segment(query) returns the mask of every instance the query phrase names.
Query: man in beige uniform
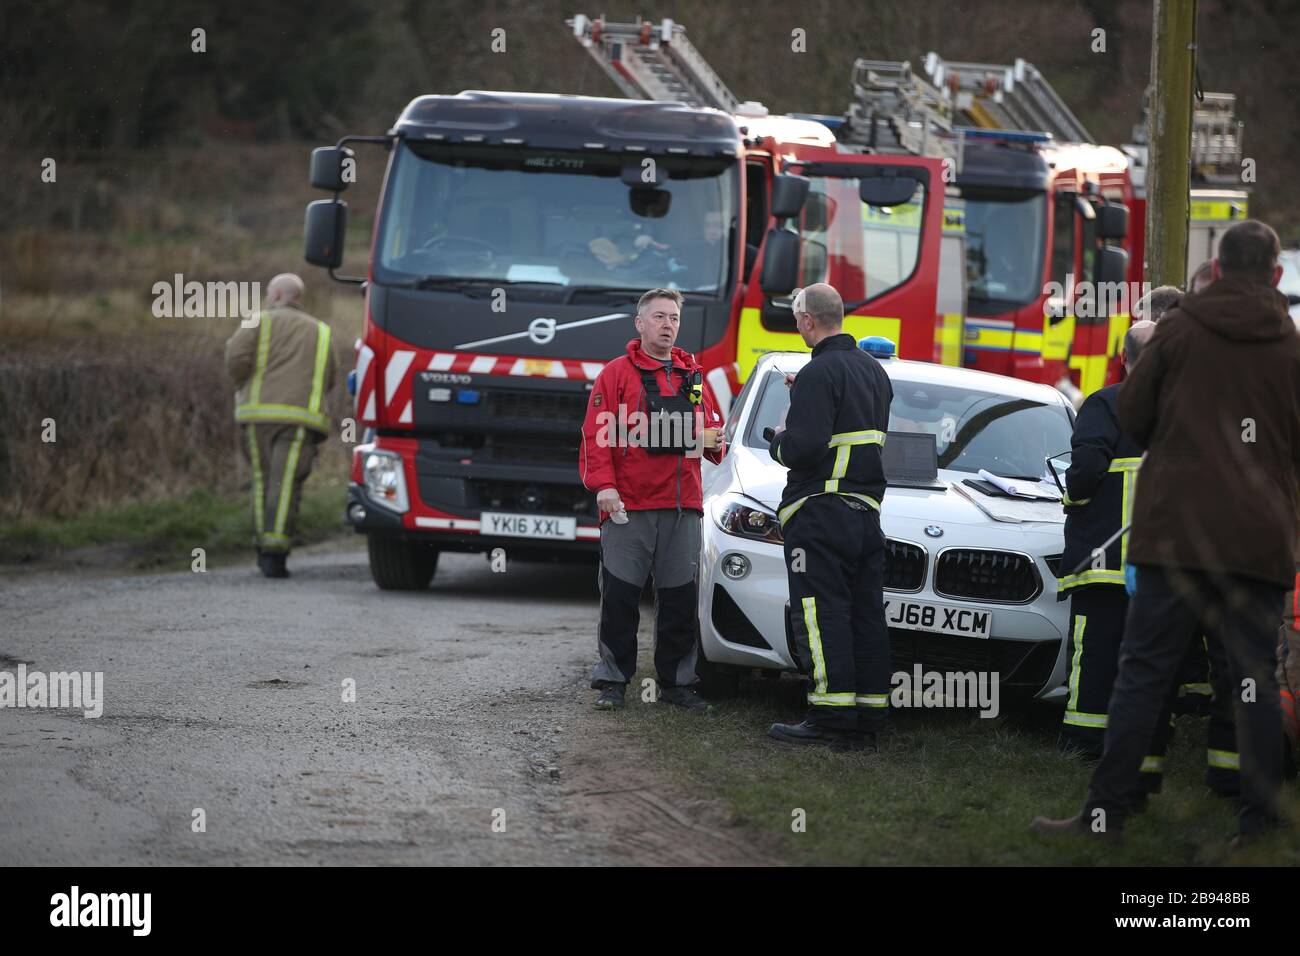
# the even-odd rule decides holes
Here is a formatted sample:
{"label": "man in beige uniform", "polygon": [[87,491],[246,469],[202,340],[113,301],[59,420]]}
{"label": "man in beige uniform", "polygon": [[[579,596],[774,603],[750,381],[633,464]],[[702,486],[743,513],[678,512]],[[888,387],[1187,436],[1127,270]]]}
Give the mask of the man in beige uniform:
{"label": "man in beige uniform", "polygon": [[286,558],[289,553],[302,487],[311,470],[318,444],[329,435],[329,421],[324,411],[324,397],[334,385],[335,368],[330,347],[330,328],[301,309],[303,282],[296,274],[279,274],[267,285],[266,306],[253,326],[241,326],[225,345],[226,372],[237,387],[235,417],[244,430],[243,449],[251,465],[253,512],[259,568],[266,577],[287,578]]}

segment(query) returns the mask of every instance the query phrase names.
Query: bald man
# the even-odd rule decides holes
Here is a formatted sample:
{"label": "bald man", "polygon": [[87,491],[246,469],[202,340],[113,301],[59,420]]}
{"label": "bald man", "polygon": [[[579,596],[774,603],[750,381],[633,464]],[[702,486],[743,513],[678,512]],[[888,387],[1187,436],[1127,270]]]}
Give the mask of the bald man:
{"label": "bald man", "polygon": [[806,717],[800,724],[773,724],[768,735],[789,744],[829,746],[836,749],[873,749],[887,722],[891,677],[889,640],[884,610],[883,581],[885,540],[880,524],[880,509],[886,486],[882,457],[892,395],[890,379],[877,360],[859,349],[854,336],[842,332],[843,303],[837,290],[821,282],[796,292],[791,304],[797,329],[813,356],[793,380],[787,418],[770,443],[770,456],[789,470],[778,513],[788,573],[790,626],[797,655],[810,681]]}
{"label": "bald man", "polygon": [[288,578],[287,557],[290,551],[303,484],[310,473],[318,444],[327,437],[330,427],[324,408],[325,397],[336,379],[328,326],[302,310],[303,282],[296,274],[278,274],[267,284],[266,307],[248,327],[242,325],[226,343],[225,370],[237,388],[235,416],[243,431],[242,446],[252,471],[252,509],[259,569],[268,578]]}

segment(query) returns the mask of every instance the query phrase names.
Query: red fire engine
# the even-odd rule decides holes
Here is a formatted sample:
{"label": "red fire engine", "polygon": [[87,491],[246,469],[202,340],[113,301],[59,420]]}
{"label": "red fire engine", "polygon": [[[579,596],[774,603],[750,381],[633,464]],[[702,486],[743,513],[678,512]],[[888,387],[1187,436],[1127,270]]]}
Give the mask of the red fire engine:
{"label": "red fire engine", "polygon": [[[656,286],[676,287],[685,297],[679,345],[698,356],[719,406],[727,409],[756,353],[794,337],[788,296],[795,287],[822,278],[835,283],[854,307],[846,329],[912,341],[906,325],[926,326],[932,351],[943,224],[943,166],[929,156],[872,156],[840,148],[824,125],[766,114],[758,105],[739,103],[691,47],[680,24],[616,24],[574,17],[572,31],[625,92],[647,100],[475,91],[415,98],[384,136],[349,137],[313,153],[311,183],[334,194],[307,207],[305,256],[337,279],[364,287],[365,319],[353,377],[362,442],[354,451],[346,517],[368,540],[372,575],[381,588],[418,589],[428,585],[442,550],[485,551],[508,546],[511,556],[592,552],[599,541],[597,513],[577,474],[579,428],[592,382],[605,363],[623,353],[639,293]],[[356,142],[378,144],[389,153],[366,276],[340,276],[346,208],[341,199]],[[886,269],[873,261],[878,250],[891,249],[894,263]]]}

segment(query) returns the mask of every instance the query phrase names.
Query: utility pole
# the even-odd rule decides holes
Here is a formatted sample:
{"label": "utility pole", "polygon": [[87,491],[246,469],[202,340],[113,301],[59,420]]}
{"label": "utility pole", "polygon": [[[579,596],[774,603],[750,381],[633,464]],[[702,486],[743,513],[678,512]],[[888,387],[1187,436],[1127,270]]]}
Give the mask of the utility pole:
{"label": "utility pole", "polygon": [[1190,177],[1190,138],[1196,56],[1195,43],[1197,0],[1154,0],[1148,144],[1149,148],[1146,223],[1146,279],[1152,286],[1167,285],[1182,286],[1186,279]]}

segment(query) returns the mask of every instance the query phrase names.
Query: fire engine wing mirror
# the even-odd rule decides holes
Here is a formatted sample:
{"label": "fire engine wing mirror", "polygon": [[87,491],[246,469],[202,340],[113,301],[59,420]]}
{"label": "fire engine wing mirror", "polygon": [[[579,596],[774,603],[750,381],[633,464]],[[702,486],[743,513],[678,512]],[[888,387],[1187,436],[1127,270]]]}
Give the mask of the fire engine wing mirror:
{"label": "fire engine wing mirror", "polygon": [[798,278],[801,238],[791,231],[774,229],[769,231],[766,238],[760,282],[761,289],[769,296],[779,296],[788,294],[795,286]]}
{"label": "fire engine wing mirror", "polygon": [[1129,209],[1122,203],[1108,203],[1097,209],[1096,234],[1100,239],[1122,239],[1128,234],[1128,227]]}
{"label": "fire engine wing mirror", "polygon": [[1098,251],[1095,269],[1095,281],[1098,285],[1107,283],[1120,284],[1126,282],[1129,254],[1119,246],[1105,245]]}
{"label": "fire engine wing mirror", "polygon": [[343,244],[346,226],[346,203],[334,200],[318,200],[307,204],[304,237],[304,258],[309,263],[333,270],[341,264],[343,256]]}
{"label": "fire engine wing mirror", "polygon": [[869,206],[887,208],[905,204],[911,200],[919,185],[918,180],[910,176],[902,175],[865,177],[859,181],[859,192],[861,200]]}
{"label": "fire engine wing mirror", "polygon": [[1076,209],[1080,216],[1085,220],[1096,220],[1096,212],[1093,204],[1083,197],[1076,194],[1074,200]]}
{"label": "fire engine wing mirror", "polygon": [[353,151],[345,147],[319,147],[312,151],[310,170],[310,180],[312,187],[337,193],[346,189],[348,184],[355,181],[355,160]]}
{"label": "fire engine wing mirror", "polygon": [[773,178],[771,204],[771,213],[774,218],[779,219],[791,218],[799,215],[809,194],[811,182],[808,178],[792,174],[778,174]]}

